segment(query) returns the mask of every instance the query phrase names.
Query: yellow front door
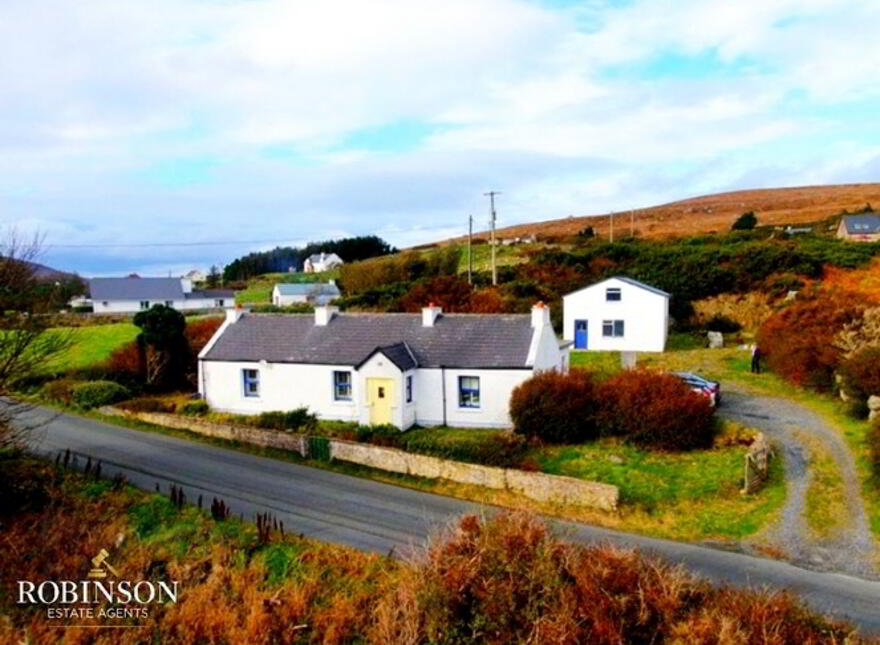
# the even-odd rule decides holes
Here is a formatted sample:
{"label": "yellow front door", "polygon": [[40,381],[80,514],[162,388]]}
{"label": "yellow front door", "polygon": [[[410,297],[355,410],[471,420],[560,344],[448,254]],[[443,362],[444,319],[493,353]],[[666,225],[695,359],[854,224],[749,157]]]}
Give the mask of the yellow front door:
{"label": "yellow front door", "polygon": [[371,425],[384,425],[392,423],[392,396],[393,382],[391,379],[369,378],[367,386],[368,394],[368,401],[370,405],[370,421]]}

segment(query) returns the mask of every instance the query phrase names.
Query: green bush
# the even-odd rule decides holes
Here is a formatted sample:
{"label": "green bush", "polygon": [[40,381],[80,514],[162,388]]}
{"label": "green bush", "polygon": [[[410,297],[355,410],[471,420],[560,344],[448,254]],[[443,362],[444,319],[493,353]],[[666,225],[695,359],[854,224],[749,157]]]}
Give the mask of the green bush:
{"label": "green bush", "polygon": [[89,409],[119,402],[131,397],[128,389],[117,383],[110,381],[95,381],[76,385],[72,390],[72,398],[74,403],[82,408]]}
{"label": "green bush", "polygon": [[60,379],[45,383],[40,390],[40,397],[46,400],[70,406],[73,402],[73,389],[78,383],[69,379]]}
{"label": "green bush", "polygon": [[838,372],[842,379],[843,390],[851,397],[866,403],[869,396],[880,395],[880,347],[868,346],[857,351],[850,357],[842,361],[839,367]]}
{"label": "green bush", "polygon": [[517,467],[522,461],[529,446],[527,441],[523,436],[504,431],[473,429],[421,428],[398,434],[397,445],[407,451],[446,459],[499,467]]}
{"label": "green bush", "polygon": [[254,425],[261,428],[280,430],[313,429],[317,424],[317,416],[309,412],[307,407],[301,407],[294,410],[288,411],[277,411],[265,412],[257,416],[254,420]]}
{"label": "green bush", "polygon": [[871,425],[871,427],[866,436],[866,441],[874,478],[876,484],[880,487],[880,420],[875,420]]}
{"label": "green bush", "polygon": [[753,211],[749,211],[739,216],[732,226],[730,230],[737,231],[750,230],[754,229],[757,224],[757,217]]}
{"label": "green bush", "polygon": [[866,400],[854,398],[847,401],[844,407],[845,414],[852,419],[861,420],[866,419],[869,414],[869,409]]}
{"label": "green bush", "polygon": [[180,412],[185,415],[194,416],[201,416],[207,414],[210,410],[209,406],[205,400],[195,400],[193,401],[188,401],[181,407]]}
{"label": "green bush", "polygon": [[510,413],[516,433],[551,443],[577,443],[599,437],[596,419],[599,408],[598,391],[590,373],[582,370],[574,370],[565,375],[551,370],[532,377],[515,388],[510,398]]}
{"label": "green bush", "polygon": [[152,412],[171,413],[175,412],[175,407],[173,403],[159,399],[151,398],[137,398],[122,403],[118,406],[125,410],[133,412]]}

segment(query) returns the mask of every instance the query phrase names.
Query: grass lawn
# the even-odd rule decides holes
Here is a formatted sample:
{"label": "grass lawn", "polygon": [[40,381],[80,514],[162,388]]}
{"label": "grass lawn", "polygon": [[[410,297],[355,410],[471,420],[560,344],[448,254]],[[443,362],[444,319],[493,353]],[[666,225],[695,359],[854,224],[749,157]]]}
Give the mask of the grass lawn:
{"label": "grass lawn", "polygon": [[271,304],[271,291],[277,283],[298,283],[325,282],[331,279],[339,279],[339,269],[318,273],[273,273],[261,275],[249,280],[247,289],[240,291],[236,293],[236,303],[241,305],[248,304]]}
{"label": "grass lawn", "polygon": [[[540,246],[536,244],[520,246],[504,246],[499,244],[496,248],[496,265],[500,267],[528,262],[528,258],[523,251],[527,249],[535,249]],[[473,271],[491,271],[491,246],[487,244],[476,244],[472,246],[473,266]],[[466,242],[460,245],[461,256],[459,266],[459,274],[466,274],[468,269],[468,261],[467,246]]]}
{"label": "grass lawn", "polygon": [[73,345],[63,354],[48,363],[46,367],[48,371],[64,371],[89,367],[99,364],[106,360],[115,349],[124,344],[135,339],[140,330],[130,322],[72,328],[59,328],[51,330],[52,333],[70,333],[73,338]]}

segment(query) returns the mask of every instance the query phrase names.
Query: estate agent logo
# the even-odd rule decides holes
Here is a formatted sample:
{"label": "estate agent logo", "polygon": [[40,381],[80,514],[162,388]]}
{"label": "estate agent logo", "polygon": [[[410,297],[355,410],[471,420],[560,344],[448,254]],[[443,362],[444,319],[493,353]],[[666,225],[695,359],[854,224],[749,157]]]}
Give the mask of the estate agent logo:
{"label": "estate agent logo", "polygon": [[90,561],[91,566],[85,579],[35,582],[19,579],[17,603],[21,605],[41,605],[46,607],[46,614],[48,619],[148,619],[151,604],[177,603],[179,594],[179,581],[155,581],[144,580],[134,581],[123,579],[111,563],[109,551],[102,549]]}

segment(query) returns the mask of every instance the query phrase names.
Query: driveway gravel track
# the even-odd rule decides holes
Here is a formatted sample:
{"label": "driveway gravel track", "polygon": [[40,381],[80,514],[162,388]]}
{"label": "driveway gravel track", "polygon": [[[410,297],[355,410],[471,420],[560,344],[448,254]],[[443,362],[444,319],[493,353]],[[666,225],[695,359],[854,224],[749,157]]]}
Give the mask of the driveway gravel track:
{"label": "driveway gravel track", "polygon": [[[779,523],[764,536],[789,555],[790,559],[798,565],[821,570],[842,572],[866,578],[879,578],[876,566],[877,546],[869,525],[861,494],[861,486],[853,456],[842,436],[826,424],[821,417],[798,403],[785,399],[734,392],[726,392],[724,405],[719,408],[719,415],[760,429],[782,446],[785,456],[786,476],[789,484],[787,500]],[[811,535],[805,520],[806,497],[811,478],[809,467],[810,451],[798,437],[796,432],[804,432],[821,442],[829,451],[839,468],[845,488],[846,517],[841,531],[830,539],[820,540]]]}
{"label": "driveway gravel track", "polygon": [[[152,491],[158,481],[165,491],[171,483],[183,486],[188,500],[223,498],[234,512],[247,518],[267,510],[275,514],[288,531],[373,552],[403,554],[422,543],[463,513],[493,513],[495,508],[228,449],[151,432],[140,431],[43,409],[35,409],[28,414],[48,420],[35,439],[34,450],[52,456],[67,448],[103,461],[103,470],[107,477],[122,471],[134,485]],[[852,620],[866,632],[880,633],[880,583],[840,574],[807,570],[785,562],[698,545],[644,537],[572,522],[551,520],[559,532],[568,539],[582,543],[606,542],[640,549],[684,566],[716,583],[781,588],[798,593],[816,610]]]}

